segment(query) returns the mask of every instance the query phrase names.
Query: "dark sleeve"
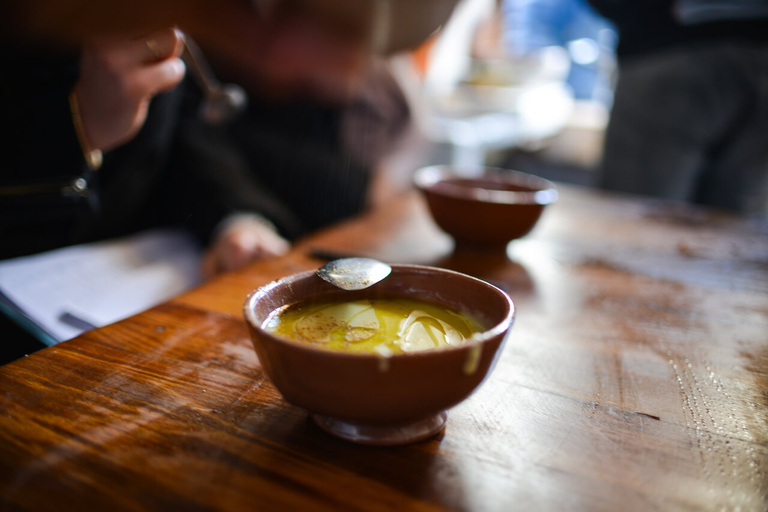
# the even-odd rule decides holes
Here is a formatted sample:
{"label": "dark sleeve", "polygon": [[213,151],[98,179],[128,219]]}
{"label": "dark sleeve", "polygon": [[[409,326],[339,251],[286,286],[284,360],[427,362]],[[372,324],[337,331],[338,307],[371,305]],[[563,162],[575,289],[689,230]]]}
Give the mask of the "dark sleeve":
{"label": "dark sleeve", "polygon": [[344,109],[308,101],[271,101],[251,95],[247,111],[228,125],[213,126],[205,123],[196,115],[199,105],[189,101],[179,121],[171,168],[162,189],[171,190],[162,201],[169,223],[183,225],[197,234],[203,243],[207,243],[217,224],[230,214],[243,212],[259,214],[274,224],[281,235],[291,240],[360,212],[365,207],[371,169],[369,164],[352,157],[342,135],[341,121]]}
{"label": "dark sleeve", "polygon": [[300,98],[272,100],[251,94],[246,112],[229,124],[215,126],[207,124],[198,117],[200,92],[188,87],[177,127],[169,171],[158,188],[156,212],[162,211],[164,223],[182,225],[197,234],[202,243],[207,243],[219,222],[232,213],[255,213],[269,220],[284,237],[292,240],[318,229],[358,214],[366,207],[372,174],[382,156],[400,135],[410,116],[406,99],[392,76],[383,68],[371,75],[358,96],[346,105],[331,105]]}
{"label": "dark sleeve", "polygon": [[257,213],[273,222],[284,237],[293,238],[306,231],[299,219],[281,199],[262,184],[251,168],[245,153],[228,135],[226,127],[213,126],[194,116],[185,116],[179,124],[173,149],[171,164],[159,189],[169,191],[157,200],[163,204],[156,209],[163,212],[165,223],[181,225],[194,233],[203,244],[207,245],[218,224],[229,215],[241,212]]}
{"label": "dark sleeve", "polygon": [[271,203],[261,203],[281,206],[273,218],[269,212],[260,211],[279,227],[286,238],[293,239],[358,214],[365,208],[370,180],[373,170],[370,158],[357,158],[345,136],[343,125],[345,107],[336,105],[325,105],[311,102],[271,103],[253,98],[248,110],[230,129],[230,139],[242,152],[248,167],[249,180],[261,194],[271,198]]}

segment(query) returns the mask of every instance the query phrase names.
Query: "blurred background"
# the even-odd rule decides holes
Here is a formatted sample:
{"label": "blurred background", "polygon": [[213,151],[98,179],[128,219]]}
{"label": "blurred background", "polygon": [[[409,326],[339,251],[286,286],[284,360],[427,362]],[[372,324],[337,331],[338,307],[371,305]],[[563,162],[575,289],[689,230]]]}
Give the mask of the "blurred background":
{"label": "blurred background", "polygon": [[405,184],[414,166],[447,163],[470,166],[483,164],[520,170],[567,183],[592,185],[601,154],[603,136],[612,102],[617,34],[610,22],[597,14],[585,0],[461,0],[447,25],[414,52],[396,57],[393,63],[395,73],[410,99],[414,117],[414,129],[387,161],[387,176]]}

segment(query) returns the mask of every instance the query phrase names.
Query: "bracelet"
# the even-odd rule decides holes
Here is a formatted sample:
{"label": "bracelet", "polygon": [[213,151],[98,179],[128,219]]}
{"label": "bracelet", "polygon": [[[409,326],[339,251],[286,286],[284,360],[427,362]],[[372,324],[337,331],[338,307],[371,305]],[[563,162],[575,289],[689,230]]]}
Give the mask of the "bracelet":
{"label": "bracelet", "polygon": [[69,94],[69,101],[72,118],[73,123],[78,140],[86,162],[90,169],[96,171],[101,167],[103,160],[103,156],[101,150],[95,149],[91,149],[86,139],[78,102],[74,90]]}

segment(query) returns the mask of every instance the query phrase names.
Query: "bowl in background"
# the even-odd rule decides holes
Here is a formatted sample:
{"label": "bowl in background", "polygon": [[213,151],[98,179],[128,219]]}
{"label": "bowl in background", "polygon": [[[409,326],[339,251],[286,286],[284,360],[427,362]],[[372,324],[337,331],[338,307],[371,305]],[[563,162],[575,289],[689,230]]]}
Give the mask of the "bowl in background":
{"label": "bowl in background", "polygon": [[484,167],[477,169],[458,169],[449,165],[438,165],[421,168],[414,175],[414,183],[426,199],[432,217],[438,226],[453,238],[458,249],[504,250],[509,242],[527,235],[537,223],[545,207],[557,201],[558,194],[553,184],[545,179],[528,173],[492,167]]}
{"label": "bowl in background", "polygon": [[[316,424],[331,434],[358,443],[382,445],[406,444],[424,439],[442,430],[447,418],[447,410],[467,398],[486,378],[494,366],[514,319],[514,305],[507,294],[486,282],[467,275],[439,268],[410,265],[393,265],[391,274],[384,280],[364,290],[346,291],[327,283],[311,271],[294,274],[261,287],[250,294],[244,305],[244,315],[256,353],[265,373],[286,401],[307,410]],[[272,312],[287,305],[330,300],[360,300],[374,298],[408,298],[426,302],[471,316],[480,322],[485,330],[474,335],[471,343],[463,346],[383,356],[376,354],[353,354],[333,351],[282,338],[265,330],[264,325]]]}

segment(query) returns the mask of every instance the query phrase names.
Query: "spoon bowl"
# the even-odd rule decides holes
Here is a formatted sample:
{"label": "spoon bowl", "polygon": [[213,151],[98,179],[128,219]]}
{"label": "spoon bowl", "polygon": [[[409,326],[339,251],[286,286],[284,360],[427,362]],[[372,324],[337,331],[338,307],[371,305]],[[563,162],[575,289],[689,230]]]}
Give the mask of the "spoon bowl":
{"label": "spoon bowl", "polygon": [[210,88],[206,93],[206,97],[201,107],[201,114],[204,120],[211,124],[221,124],[229,121],[235,117],[246,108],[247,102],[247,98],[244,90],[239,86],[235,84],[226,84],[214,88]]}
{"label": "spoon bowl", "polygon": [[222,84],[216,77],[202,51],[192,39],[184,35],[183,39],[185,50],[182,57],[203,91],[205,97],[201,106],[200,116],[208,123],[215,125],[228,122],[244,111],[247,105],[247,96],[243,88],[236,84]]}
{"label": "spoon bowl", "polygon": [[361,290],[369,287],[377,283],[387,277],[391,272],[391,267],[385,263],[370,258],[354,257],[334,260],[327,263],[321,267],[316,271],[317,275],[322,279],[344,290]]}

